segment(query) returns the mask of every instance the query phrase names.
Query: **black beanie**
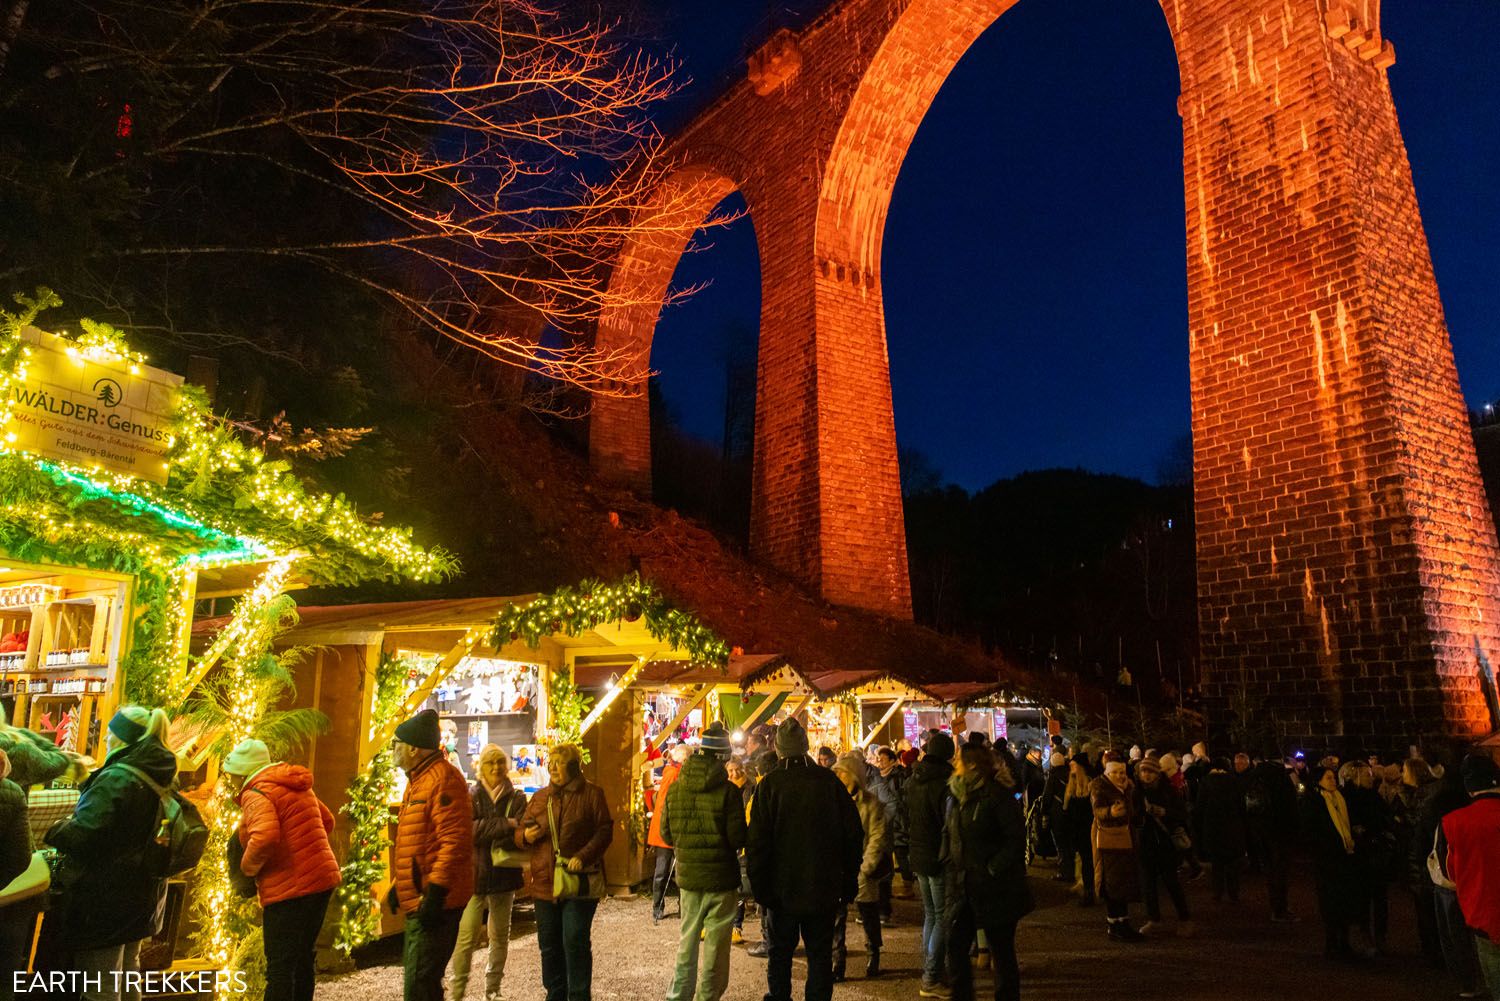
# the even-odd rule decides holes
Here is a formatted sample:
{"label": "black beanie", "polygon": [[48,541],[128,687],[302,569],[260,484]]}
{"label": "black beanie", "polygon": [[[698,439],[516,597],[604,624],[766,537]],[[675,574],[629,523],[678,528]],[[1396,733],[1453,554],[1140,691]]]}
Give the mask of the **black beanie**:
{"label": "black beanie", "polygon": [[1491,757],[1485,754],[1471,753],[1465,757],[1461,764],[1461,775],[1465,790],[1472,795],[1492,789],[1500,784],[1500,773]]}
{"label": "black beanie", "polygon": [[946,733],[938,730],[930,736],[925,746],[926,755],[941,761],[951,761],[955,752],[954,740]]}
{"label": "black beanie", "polygon": [[395,731],[395,738],[413,747],[430,750],[437,750],[440,743],[440,735],[439,716],[434,709],[425,709],[398,725]]}

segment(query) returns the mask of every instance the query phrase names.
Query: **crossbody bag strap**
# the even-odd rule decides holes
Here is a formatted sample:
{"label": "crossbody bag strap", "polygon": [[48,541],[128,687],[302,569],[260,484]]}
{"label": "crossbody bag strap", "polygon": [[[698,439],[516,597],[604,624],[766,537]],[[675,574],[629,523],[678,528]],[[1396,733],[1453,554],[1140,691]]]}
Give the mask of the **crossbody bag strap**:
{"label": "crossbody bag strap", "polygon": [[171,795],[171,790],[158,784],[144,771],[132,765],[119,761],[116,766],[132,774],[146,784],[160,799],[165,800]]}
{"label": "crossbody bag strap", "polygon": [[547,803],[547,811],[549,823],[549,829],[554,857],[554,864],[562,864],[564,859],[561,855],[555,820],[553,812],[553,794],[549,791]]}

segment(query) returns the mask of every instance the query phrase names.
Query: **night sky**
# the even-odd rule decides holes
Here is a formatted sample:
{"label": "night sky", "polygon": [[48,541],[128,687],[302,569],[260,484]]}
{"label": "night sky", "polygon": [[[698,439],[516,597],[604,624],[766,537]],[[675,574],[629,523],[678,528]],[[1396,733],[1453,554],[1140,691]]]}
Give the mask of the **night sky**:
{"label": "night sky", "polygon": [[[926,454],[947,479],[972,489],[1028,469],[1070,466],[1155,479],[1160,461],[1190,428],[1178,74],[1165,21],[1153,0],[1024,0],[989,29],[955,69],[923,122],[898,180],[885,237],[883,277],[898,440]],[[1500,397],[1500,70],[1489,43],[1500,35],[1500,4],[1489,0],[1392,0],[1384,5],[1384,32],[1398,52],[1390,73],[1466,397],[1473,407]],[[713,233],[711,248],[683,258],[678,283],[712,282],[708,289],[663,315],[652,351],[666,397],[686,430],[717,443],[722,429],[724,361],[730,339],[758,327],[759,281],[753,219]],[[697,102],[741,62],[745,40],[766,12],[765,0],[648,0],[693,82],[667,117]]]}

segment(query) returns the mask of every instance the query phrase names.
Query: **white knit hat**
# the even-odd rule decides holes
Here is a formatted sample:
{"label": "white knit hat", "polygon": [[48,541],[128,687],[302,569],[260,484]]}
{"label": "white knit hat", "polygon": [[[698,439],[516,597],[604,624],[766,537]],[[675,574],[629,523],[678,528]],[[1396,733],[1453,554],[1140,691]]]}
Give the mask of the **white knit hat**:
{"label": "white knit hat", "polygon": [[243,776],[250,776],[270,765],[272,761],[266,744],[259,740],[251,738],[240,742],[224,759],[222,769],[227,774]]}

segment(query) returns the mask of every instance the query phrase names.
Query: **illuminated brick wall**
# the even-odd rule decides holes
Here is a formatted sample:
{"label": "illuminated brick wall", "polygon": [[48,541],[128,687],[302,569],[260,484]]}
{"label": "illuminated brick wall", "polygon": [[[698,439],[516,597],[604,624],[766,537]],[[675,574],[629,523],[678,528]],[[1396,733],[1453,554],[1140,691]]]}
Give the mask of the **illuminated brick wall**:
{"label": "illuminated brick wall", "polygon": [[[1164,0],[1181,72],[1200,607],[1205,690],[1221,719],[1229,705],[1250,706],[1291,740],[1395,741],[1442,728],[1477,734],[1491,725],[1478,689],[1478,658],[1500,660],[1500,560],[1478,473],[1409,169],[1385,75],[1394,51],[1379,35],[1376,0]],[[708,182],[706,203],[737,187],[745,196],[759,245],[763,288],[752,525],[754,554],[839,602],[909,616],[910,601],[884,330],[880,260],[886,210],[902,158],[930,102],[965,49],[1013,0],[840,0],[804,30],[775,37],[752,57],[746,75],[676,140],[686,179]],[[593,419],[594,460],[602,473],[638,486],[649,482],[649,432],[642,404],[601,401]],[[664,289],[686,237],[644,232],[628,249],[615,280]],[[649,344],[657,313],[646,294],[641,305],[604,318],[600,333],[614,345]]]}

